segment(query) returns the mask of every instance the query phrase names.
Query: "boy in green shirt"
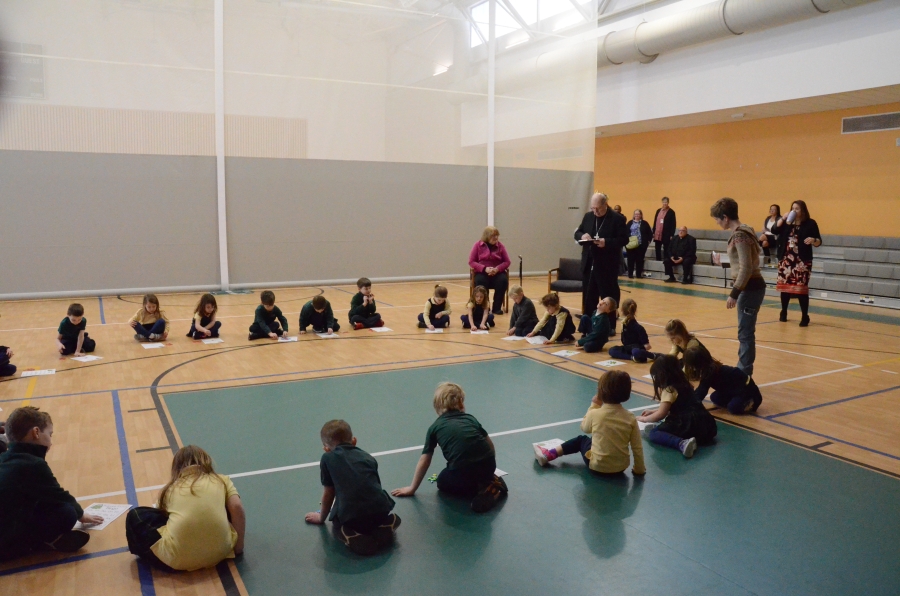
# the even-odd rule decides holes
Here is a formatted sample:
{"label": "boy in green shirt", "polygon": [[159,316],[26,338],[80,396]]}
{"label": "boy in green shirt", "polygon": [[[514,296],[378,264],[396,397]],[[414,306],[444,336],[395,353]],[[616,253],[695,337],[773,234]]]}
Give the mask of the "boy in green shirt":
{"label": "boy in green shirt", "polygon": [[95,350],[96,344],[94,340],[90,339],[86,331],[86,320],[83,305],[74,302],[68,308],[66,317],[61,322],[58,329],[58,336],[57,340],[59,354],[68,355],[82,356]]}
{"label": "boy in green shirt", "polygon": [[374,295],[371,290],[371,281],[367,278],[363,277],[357,281],[357,285],[359,292],[352,297],[350,306],[349,319],[355,330],[359,330],[364,328],[381,327],[385,324],[376,310]]}
{"label": "boy in green shirt", "polygon": [[307,327],[312,326],[314,332],[332,334],[337,332],[340,328],[339,323],[335,320],[332,308],[329,302],[324,296],[318,295],[304,305],[301,310],[299,317],[300,334],[305,334]]}
{"label": "boy in green shirt", "polygon": [[258,339],[268,337],[272,339],[276,339],[280,336],[286,337],[288,333],[288,322],[280,309],[275,304],[275,296],[273,292],[268,290],[262,292],[260,296],[261,301],[261,305],[256,308],[254,320],[249,329],[249,335],[248,340],[252,341]]}

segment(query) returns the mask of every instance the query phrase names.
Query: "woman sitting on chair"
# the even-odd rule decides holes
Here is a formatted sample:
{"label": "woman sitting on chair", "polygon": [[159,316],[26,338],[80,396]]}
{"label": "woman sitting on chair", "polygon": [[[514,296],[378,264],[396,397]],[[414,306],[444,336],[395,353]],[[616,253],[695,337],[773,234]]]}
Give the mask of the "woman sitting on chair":
{"label": "woman sitting on chair", "polygon": [[502,306],[508,286],[508,269],[510,265],[510,259],[504,246],[499,241],[499,230],[492,226],[487,226],[484,230],[481,238],[472,248],[469,258],[469,265],[474,271],[474,285],[494,290],[493,304],[491,310],[495,314],[503,314]]}

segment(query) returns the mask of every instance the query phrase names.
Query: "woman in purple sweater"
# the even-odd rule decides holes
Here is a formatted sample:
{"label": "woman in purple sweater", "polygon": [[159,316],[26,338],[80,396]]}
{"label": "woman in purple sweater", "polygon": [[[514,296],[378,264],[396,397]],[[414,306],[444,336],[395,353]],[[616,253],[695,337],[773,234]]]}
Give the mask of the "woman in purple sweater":
{"label": "woman in purple sweater", "polygon": [[492,226],[487,226],[484,230],[481,238],[473,247],[469,256],[469,265],[475,271],[474,286],[481,286],[494,291],[493,305],[491,310],[495,314],[503,314],[502,306],[504,297],[508,287],[508,269],[510,265],[510,259],[504,246],[499,241],[499,230]]}

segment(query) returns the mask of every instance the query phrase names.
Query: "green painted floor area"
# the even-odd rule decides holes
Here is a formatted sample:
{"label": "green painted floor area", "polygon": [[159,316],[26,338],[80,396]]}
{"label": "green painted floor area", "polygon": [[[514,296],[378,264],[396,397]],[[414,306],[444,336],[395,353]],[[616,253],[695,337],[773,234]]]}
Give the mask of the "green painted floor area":
{"label": "green painted floor area", "polygon": [[[564,425],[494,437],[499,468],[508,471],[509,498],[495,511],[478,517],[464,503],[441,495],[426,481],[415,498],[398,500],[395,510],[403,520],[395,549],[369,559],[354,556],[324,528],[306,525],[302,515],[318,508],[321,494],[318,466],[234,479],[248,512],[247,552],[238,565],[250,594],[604,594],[717,595],[740,594],[896,594],[900,583],[900,481],[721,423],[718,444],[700,449],[693,460],[645,442],[647,479],[594,477],[574,455],[544,470],[534,463],[531,442],[555,437],[566,439],[579,433],[577,422]],[[434,388],[442,380],[458,381],[467,391],[467,409],[491,432],[508,431],[582,417],[596,384],[591,380],[523,358],[243,388],[166,395],[166,402],[184,443],[197,443],[211,452],[221,473],[236,473],[317,461],[322,452],[317,433],[326,420],[339,416],[351,423],[360,447],[375,452],[419,445],[435,416],[430,404]],[[379,456],[380,477],[386,489],[408,484],[420,453],[415,451]],[[650,402],[637,395],[624,405],[634,408]],[[430,472],[439,471],[437,456]]]}

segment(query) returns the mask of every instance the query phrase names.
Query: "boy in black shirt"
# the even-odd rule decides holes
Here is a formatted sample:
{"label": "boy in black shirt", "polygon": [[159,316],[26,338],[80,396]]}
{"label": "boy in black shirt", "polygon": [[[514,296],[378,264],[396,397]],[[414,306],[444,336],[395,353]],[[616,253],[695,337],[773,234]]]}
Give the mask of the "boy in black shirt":
{"label": "boy in black shirt", "polygon": [[531,299],[525,296],[522,287],[518,285],[512,285],[508,291],[508,296],[513,300],[515,304],[512,310],[507,335],[510,336],[515,335],[519,337],[525,337],[537,324],[539,320],[537,316],[535,307]]}
{"label": "boy in black shirt", "polygon": [[83,305],[74,302],[68,308],[66,317],[61,322],[58,329],[58,349],[60,354],[82,356],[95,350],[95,341],[89,337],[86,331],[86,320]]}
{"label": "boy in black shirt", "polygon": [[288,323],[281,310],[275,304],[275,296],[273,292],[268,290],[262,292],[260,297],[261,301],[261,305],[256,308],[254,321],[249,328],[249,335],[248,339],[250,341],[267,337],[277,340],[280,335],[286,337],[288,333]]}
{"label": "boy in black shirt", "polygon": [[376,310],[374,295],[371,290],[371,281],[367,278],[363,277],[357,281],[357,285],[359,292],[352,297],[349,312],[349,319],[355,330],[366,328],[381,327],[385,324]]}
{"label": "boy in black shirt", "polygon": [[308,523],[323,524],[327,518],[333,522],[335,534],[354,552],[361,555],[370,555],[391,543],[396,529],[402,520],[392,512],[394,501],[382,488],[375,458],[356,447],[357,439],[353,436],[349,424],[342,420],[332,420],[325,424],[320,433],[325,453],[320,461],[321,481],[324,487],[320,512],[310,512],[304,517]]}
{"label": "boy in black shirt", "polygon": [[491,510],[507,491],[507,487],[503,479],[495,475],[496,465],[494,446],[488,434],[474,417],[466,413],[464,403],[465,395],[461,387],[454,383],[444,382],[437,387],[432,404],[439,417],[428,430],[424,447],[410,486],[393,490],[392,496],[413,496],[423,480],[432,460],[435,447],[439,445],[448,465],[438,476],[437,485],[439,490],[467,498],[472,498],[471,507],[477,514]]}
{"label": "boy in black shirt", "polygon": [[300,334],[305,334],[307,326],[312,326],[314,333],[325,333],[329,334],[336,333],[340,328],[339,323],[335,320],[332,308],[328,300],[321,295],[318,295],[304,305],[301,310],[299,317]]}

